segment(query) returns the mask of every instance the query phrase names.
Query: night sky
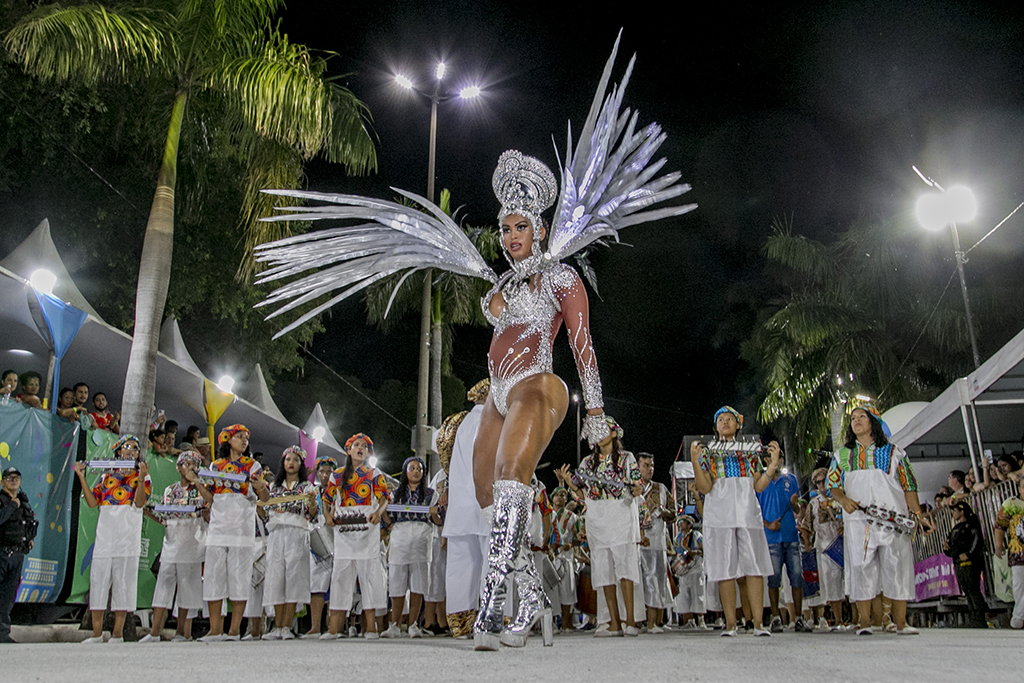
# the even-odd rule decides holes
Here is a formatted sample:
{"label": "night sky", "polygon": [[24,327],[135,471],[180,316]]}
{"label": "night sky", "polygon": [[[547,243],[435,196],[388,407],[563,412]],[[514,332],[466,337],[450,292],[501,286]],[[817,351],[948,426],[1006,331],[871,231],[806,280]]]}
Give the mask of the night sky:
{"label": "night sky", "polygon": [[[343,3],[292,1],[283,22],[292,39],[336,54],[331,67],[370,108],[379,145],[379,174],[353,180],[320,162],[309,167],[309,189],[392,197],[389,185],[425,193],[429,104],[394,86],[393,74],[400,71],[427,87],[436,60],[447,61],[452,89],[478,82],[486,93],[478,101],[441,103],[438,128],[437,189],[449,188],[470,225],[494,224],[498,206],[489,185],[499,153],[513,147],[557,167],[551,138],[564,151],[567,121],[580,129],[619,27],[624,29],[616,80],[635,51],[638,60],[625,102],[641,112],[641,125],[656,119],[670,136],[661,151],[694,189],[681,200],[700,204],[697,211],[677,219],[626,229],[620,236],[627,245],[599,251],[594,258],[601,298],[591,295],[591,317],[608,410],[625,428],[627,449],[654,452],[664,474],[684,434],[707,433],[715,407],[731,402],[753,418],[751,371],[738,359],[735,329],[748,329],[755,309],[765,301],[760,250],[774,217],[790,218],[796,232],[823,239],[860,217],[897,216],[913,227],[913,203],[925,187],[910,168],[915,164],[944,184],[966,183],[978,196],[979,217],[960,232],[967,247],[1023,200],[1024,106],[1024,13],[997,5],[947,2],[673,3],[660,15],[643,6],[572,3],[569,10],[553,9],[557,3],[415,2]],[[415,377],[418,322],[412,315],[387,337],[366,327],[361,300],[337,307],[314,351],[372,387],[391,377],[409,381]],[[967,278],[983,279],[989,267],[1018,261],[1024,241],[1017,217],[972,255]],[[484,376],[489,330],[458,330],[453,369],[469,385]],[[571,413],[543,460],[566,461],[575,453]],[[579,383],[563,333],[556,341],[556,371],[572,387]],[[943,270],[953,263],[948,233],[921,237]],[[981,339],[984,358],[1007,339]]]}

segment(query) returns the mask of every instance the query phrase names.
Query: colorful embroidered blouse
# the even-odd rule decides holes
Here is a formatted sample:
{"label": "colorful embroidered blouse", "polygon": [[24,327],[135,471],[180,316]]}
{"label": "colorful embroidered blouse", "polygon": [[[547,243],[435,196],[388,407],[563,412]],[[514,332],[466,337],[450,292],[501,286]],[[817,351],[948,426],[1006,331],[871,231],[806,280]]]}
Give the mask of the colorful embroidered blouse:
{"label": "colorful embroidered blouse", "polygon": [[162,500],[162,503],[166,505],[193,505],[201,509],[205,504],[196,486],[191,484],[184,488],[180,481],[165,488]]}
{"label": "colorful embroidered blouse", "polygon": [[576,541],[576,531],[578,524],[576,515],[570,512],[564,507],[554,511],[552,515],[552,529],[551,536],[549,540],[549,546],[556,550],[560,548],[564,545],[573,545]]}
{"label": "colorful embroidered blouse", "polygon": [[873,469],[882,471],[891,476],[897,477],[903,490],[907,492],[918,492],[918,484],[910,461],[902,451],[890,443],[878,448],[873,443],[866,447],[858,443],[855,454],[850,448],[842,447],[835,454],[829,468],[827,484],[829,488],[839,488],[843,486],[846,472]]}
{"label": "colorful embroidered blouse", "polygon": [[674,548],[677,554],[681,555],[698,553],[703,554],[703,539],[702,534],[694,529],[692,529],[688,532],[680,532],[677,536],[674,543]]}
{"label": "colorful embroidered blouse", "polygon": [[[226,458],[220,458],[213,461],[208,468],[213,471],[232,474],[243,474],[251,479],[259,473],[262,467],[255,459],[244,455],[232,461]],[[242,495],[248,495],[250,485],[248,481],[239,483],[226,480],[218,480],[209,490],[215,495],[226,493],[238,493]]]}
{"label": "colorful embroidered blouse", "polygon": [[[93,494],[98,501],[98,505],[105,506],[132,505],[138,484],[139,472],[133,469],[129,471],[110,470],[106,473],[92,490]],[[144,482],[146,495],[151,494],[152,488],[150,476],[146,475]]]}
{"label": "colorful embroidered blouse", "polygon": [[712,441],[701,450],[700,467],[707,472],[714,478],[732,478],[753,477],[759,472],[763,471],[761,460],[762,445],[760,441],[735,439],[731,441]]}
{"label": "colorful embroidered blouse", "polygon": [[623,451],[619,457],[618,467],[614,467],[612,456],[598,457],[596,466],[593,465],[595,456],[591,455],[584,458],[572,477],[573,484],[582,490],[586,498],[591,500],[612,499],[620,499],[633,496],[630,488],[640,481],[641,475],[634,456],[631,452]]}
{"label": "colorful embroidered blouse", "polygon": [[380,498],[388,498],[386,482],[382,473],[375,468],[361,467],[354,470],[343,488],[341,482],[345,469],[341,467],[333,472],[323,495],[323,499],[327,509],[331,509],[335,504],[336,500],[341,507],[370,505]]}

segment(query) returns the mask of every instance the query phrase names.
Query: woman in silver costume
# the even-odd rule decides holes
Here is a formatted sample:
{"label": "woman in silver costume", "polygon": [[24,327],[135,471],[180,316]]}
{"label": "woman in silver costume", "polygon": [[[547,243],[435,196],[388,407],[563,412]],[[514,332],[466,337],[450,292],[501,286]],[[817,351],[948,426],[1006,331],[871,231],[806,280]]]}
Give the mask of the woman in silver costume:
{"label": "woman in silver costume", "polygon": [[[550,605],[540,586],[530,552],[522,552],[534,494],[529,484],[534,467],[566,413],[569,398],[565,384],[552,373],[551,351],[554,337],[565,322],[582,384],[587,413],[583,435],[593,447],[609,433],[603,414],[600,382],[590,334],[587,294],[576,272],[561,261],[603,238],[616,239],[621,228],[689,212],[695,204],[650,208],[689,190],[676,172],[657,176],[665,161],[652,158],[666,137],[656,123],[637,129],[638,114],[622,108],[622,98],[633,64],[632,60],[621,83],[607,91],[618,45],[617,41],[574,149],[570,138],[559,184],[545,164],[512,150],[502,155],[492,183],[502,207],[499,215],[504,251],[513,268],[499,279],[460,227],[431,202],[410,192],[395,190],[424,209],[350,195],[274,190],[269,193],[321,201],[328,205],[279,207],[282,213],[264,220],[361,219],[363,223],[296,236],[258,247],[257,260],[269,264],[259,283],[292,277],[310,269],[323,269],[280,286],[263,304],[282,304],[270,318],[338,290],[344,290],[281,329],[280,336],[347,297],[390,274],[405,272],[399,284],[414,271],[435,268],[488,280],[495,286],[482,301],[484,313],[495,329],[488,357],[492,389],[482,416],[474,450],[474,471],[477,497],[482,507],[493,506],[488,565],[474,637],[477,649],[494,650],[499,643],[522,648],[532,624],[550,625]],[[513,574],[521,597],[519,611],[509,628],[503,625],[506,578]],[[550,231],[540,215],[555,203]]]}

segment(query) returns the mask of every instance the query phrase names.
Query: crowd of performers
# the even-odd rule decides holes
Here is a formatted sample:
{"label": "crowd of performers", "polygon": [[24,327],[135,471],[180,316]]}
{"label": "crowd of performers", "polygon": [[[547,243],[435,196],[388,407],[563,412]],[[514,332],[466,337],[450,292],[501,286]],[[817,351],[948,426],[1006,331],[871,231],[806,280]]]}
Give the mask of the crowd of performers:
{"label": "crowd of performers", "polygon": [[[278,472],[272,475],[250,456],[248,429],[234,424],[220,432],[218,457],[205,466],[199,453],[187,449],[176,459],[180,478],[156,500],[137,438],[124,434],[113,446],[114,460],[90,463],[103,471],[95,487],[86,482],[86,462],[75,463],[86,504],[100,508],[90,569],[93,634],[85,643],[103,643],[103,613],[108,604],[115,617],[110,642],[121,642],[126,615],[136,609],[138,562],[144,514],[166,526],[154,595],[152,629],[141,641],[159,642],[169,612],[176,610],[176,641],[191,640],[191,619],[203,613],[210,621],[204,642],[260,638],[264,640],[421,637],[444,633],[469,639],[482,604],[491,524],[475,493],[472,453],[490,383],[485,379],[468,393],[475,408],[447,419],[436,440],[444,467],[431,480],[421,459],[407,458],[397,479],[369,464],[374,442],[362,432],[347,439],[344,464],[325,456],[307,473],[306,452],[295,446],[284,451]],[[624,429],[606,415],[609,433],[573,471],[567,464],[554,472],[559,484],[551,493],[534,477],[520,564],[511,573],[504,613],[513,623],[531,591],[539,602],[521,637],[536,629],[548,645],[558,632],[592,630],[595,637],[635,636],[678,627],[685,631],[712,628],[711,612],[723,636],[772,634],[761,618],[771,589],[773,613],[777,613],[778,593],[772,577],[785,576],[769,548],[773,514],[757,496],[779,480],[782,455],[778,445],[742,437],[742,415],[726,405],[715,414],[715,438],[691,445],[696,515],[679,514],[670,488],[653,480],[654,456],[624,450]],[[921,521],[913,470],[903,452],[885,439],[877,412],[869,405],[852,411],[846,444],[835,452],[831,465],[811,474],[816,493],[805,507],[794,506],[803,545],[816,549],[820,592],[804,604],[817,612],[806,629],[876,632],[886,616],[897,634],[917,633],[906,621],[906,601],[913,598],[913,560],[910,530]],[[802,623],[799,575],[786,588],[796,598],[796,618]],[[307,606],[310,628],[297,631],[296,610]],[[855,623],[846,627],[842,606],[849,598]]]}

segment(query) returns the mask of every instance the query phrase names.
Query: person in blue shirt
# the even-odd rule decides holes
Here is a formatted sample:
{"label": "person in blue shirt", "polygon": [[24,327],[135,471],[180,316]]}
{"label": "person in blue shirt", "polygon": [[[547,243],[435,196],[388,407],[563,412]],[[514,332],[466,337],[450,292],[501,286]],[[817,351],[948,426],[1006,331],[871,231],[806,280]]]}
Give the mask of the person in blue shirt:
{"label": "person in blue shirt", "polygon": [[803,585],[801,548],[795,513],[798,507],[799,485],[795,476],[780,469],[776,471],[765,489],[757,494],[762,513],[763,522],[774,572],[768,580],[768,588],[772,617],[770,628],[773,633],[781,632],[783,627],[779,609],[779,598],[783,568],[787,571],[792,590],[795,618],[795,631],[800,632],[812,632],[812,628],[805,624],[802,614],[802,591]]}

